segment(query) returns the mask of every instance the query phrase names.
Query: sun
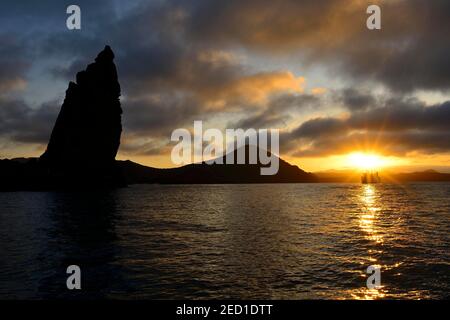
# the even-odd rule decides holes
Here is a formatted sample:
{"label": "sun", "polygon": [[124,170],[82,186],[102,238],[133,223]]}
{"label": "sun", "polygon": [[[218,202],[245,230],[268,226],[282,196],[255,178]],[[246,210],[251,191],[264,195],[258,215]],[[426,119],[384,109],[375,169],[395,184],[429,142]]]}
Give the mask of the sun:
{"label": "sun", "polygon": [[386,161],[380,156],[375,154],[356,152],[355,153],[349,154],[348,157],[348,161],[351,166],[363,170],[373,170],[378,169],[384,166]]}

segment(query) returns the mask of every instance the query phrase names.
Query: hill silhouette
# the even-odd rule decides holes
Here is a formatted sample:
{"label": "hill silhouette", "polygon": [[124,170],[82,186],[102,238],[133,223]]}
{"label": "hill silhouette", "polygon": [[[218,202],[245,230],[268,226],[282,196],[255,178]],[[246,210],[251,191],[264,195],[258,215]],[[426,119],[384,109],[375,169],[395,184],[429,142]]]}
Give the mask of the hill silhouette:
{"label": "hill silhouette", "polygon": [[[421,181],[426,182],[443,182],[450,181],[450,173],[442,173],[432,169],[419,172],[405,172],[407,173],[383,171],[380,172],[381,180],[384,183],[400,183],[417,182]],[[360,183],[361,179],[361,170],[328,170],[330,171],[317,172],[314,174],[318,177],[318,182],[325,183]]]}
{"label": "hill silhouette", "polygon": [[[314,174],[305,172],[297,166],[291,164],[279,158],[279,171],[274,175],[261,175],[260,168],[264,167],[261,163],[249,164],[248,158],[249,152],[249,147],[244,145],[246,158],[245,164],[206,164],[205,162],[186,165],[178,168],[162,169],[153,168],[140,165],[131,161],[119,161],[118,163],[128,184],[141,183],[187,184],[219,184],[242,183],[292,183],[317,182],[317,178]],[[236,161],[237,150],[232,151]],[[226,154],[221,162],[225,163]]]}

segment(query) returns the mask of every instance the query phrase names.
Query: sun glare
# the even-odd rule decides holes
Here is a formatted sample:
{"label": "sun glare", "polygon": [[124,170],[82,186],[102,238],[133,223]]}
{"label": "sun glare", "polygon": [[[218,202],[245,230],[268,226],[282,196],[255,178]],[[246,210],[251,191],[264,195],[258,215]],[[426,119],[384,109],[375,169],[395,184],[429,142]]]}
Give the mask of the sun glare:
{"label": "sun glare", "polygon": [[359,153],[353,153],[349,155],[348,154],[348,158],[349,164],[353,167],[355,167],[362,170],[373,170],[378,169],[384,166],[386,161],[381,157],[375,154]]}

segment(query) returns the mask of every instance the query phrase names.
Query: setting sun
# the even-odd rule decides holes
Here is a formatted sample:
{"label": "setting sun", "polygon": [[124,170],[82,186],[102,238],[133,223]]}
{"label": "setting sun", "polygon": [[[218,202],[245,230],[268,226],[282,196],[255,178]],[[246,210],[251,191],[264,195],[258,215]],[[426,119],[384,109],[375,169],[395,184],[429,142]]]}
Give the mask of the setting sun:
{"label": "setting sun", "polygon": [[371,154],[356,152],[358,153],[353,153],[349,155],[348,156],[348,160],[351,166],[364,170],[371,170],[378,169],[386,165],[386,160],[382,158],[382,157],[375,154]]}

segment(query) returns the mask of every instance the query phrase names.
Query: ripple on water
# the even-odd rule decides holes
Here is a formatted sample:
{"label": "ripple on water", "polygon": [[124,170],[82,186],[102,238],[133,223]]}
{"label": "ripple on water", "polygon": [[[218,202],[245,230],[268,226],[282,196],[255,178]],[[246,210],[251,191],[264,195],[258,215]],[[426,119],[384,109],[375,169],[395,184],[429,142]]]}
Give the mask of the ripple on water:
{"label": "ripple on water", "polygon": [[[82,267],[85,282],[83,298],[193,298],[366,299],[394,298],[401,299],[449,298],[450,274],[450,196],[450,184],[422,184],[399,185],[319,184],[162,186],[156,185],[133,186],[125,189],[94,194],[82,193],[0,193],[0,235],[2,260],[0,264],[0,298],[42,298],[67,296],[66,290],[61,289],[61,283],[65,283],[65,267],[76,262]],[[366,288],[366,270],[369,265],[380,265],[383,287],[370,290]]]}

